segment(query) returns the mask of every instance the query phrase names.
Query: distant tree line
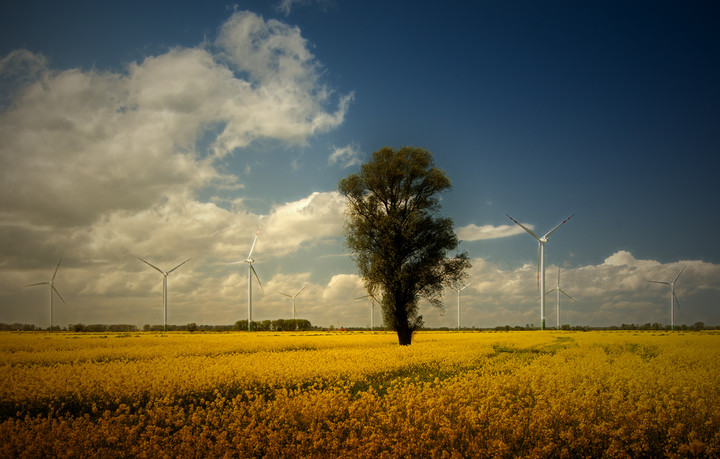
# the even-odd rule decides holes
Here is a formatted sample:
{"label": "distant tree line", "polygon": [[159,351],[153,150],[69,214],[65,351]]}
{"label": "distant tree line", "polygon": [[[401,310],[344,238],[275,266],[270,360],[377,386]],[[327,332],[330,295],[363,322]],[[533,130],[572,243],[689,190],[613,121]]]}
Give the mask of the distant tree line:
{"label": "distant tree line", "polygon": [[[53,326],[54,331],[90,332],[130,332],[137,331],[137,326],[125,324],[114,324],[110,325],[100,324],[93,324],[89,325],[81,324],[70,324],[66,327]],[[41,327],[32,324],[24,324],[16,323],[10,324],[0,323],[0,331],[45,331],[50,329]]]}
{"label": "distant tree line", "polygon": [[[260,331],[306,331],[328,329],[313,326],[309,320],[303,319],[278,319],[274,320],[253,321],[253,330]],[[54,326],[52,330],[59,331],[98,333],[110,332],[136,332],[140,331],[136,325],[124,324],[87,324],[77,323],[62,327]],[[205,332],[210,331],[218,332],[227,331],[247,331],[247,320],[241,320],[232,325],[199,325],[195,323],[190,323],[186,325],[167,325],[167,331]],[[0,331],[44,331],[49,330],[32,324],[22,324],[18,323],[10,324],[0,323]],[[161,332],[165,329],[162,324],[146,324],[142,327],[142,331]]]}
{"label": "distant tree line", "polygon": [[0,323],[0,331],[39,331],[43,329],[32,324],[24,324],[16,323],[10,324]]}
{"label": "distant tree line", "polygon": [[[610,326],[596,327],[586,326],[571,326],[568,324],[561,325],[561,330],[574,331],[609,330],[640,330],[671,331],[671,325],[665,325],[655,322],[656,323],[634,324],[622,324],[619,326]],[[688,331],[713,330],[720,329],[720,326],[706,326],[703,322],[699,321],[690,326],[684,324],[675,326],[675,330]],[[497,331],[540,330],[531,324],[524,327],[518,326],[499,326],[494,329]]]}
{"label": "distant tree line", "polygon": [[109,325],[101,324],[91,324],[87,325],[80,323],[76,324],[70,324],[67,328],[68,331],[77,332],[90,332],[94,333],[101,332],[133,332],[137,331],[137,326],[128,324],[113,324]]}
{"label": "distant tree line", "polygon": [[[310,321],[305,319],[279,319],[275,320],[252,321],[252,329],[256,331],[308,331],[318,329],[318,327],[313,327]],[[248,320],[240,320],[235,323],[234,330],[244,331],[248,330]]]}
{"label": "distant tree line", "polygon": [[[209,331],[218,332],[231,331],[235,330],[235,325],[198,325],[195,323],[190,323],[186,325],[167,325],[167,331],[184,331],[195,332],[199,331],[204,332]],[[143,331],[161,332],[165,329],[162,324],[151,325],[146,323],[143,327]]]}
{"label": "distant tree line", "polygon": [[[258,331],[369,331],[370,327],[336,327],[332,325],[325,327],[312,325],[307,319],[278,319],[274,320],[253,321],[253,330]],[[54,331],[86,332],[93,333],[116,332],[136,332],[140,331],[137,326],[128,324],[70,324],[66,327],[54,327]],[[609,326],[599,327],[562,325],[560,330],[575,331],[614,330],[630,330],[671,331],[670,325],[664,325],[656,322],[641,324],[622,324],[618,326]],[[185,325],[167,325],[167,331],[212,332],[247,331],[247,320],[239,320],[233,325],[199,325],[192,323]],[[518,331],[541,330],[532,323],[524,326],[512,326],[508,325],[491,328],[465,327],[461,331]],[[0,323],[0,331],[46,331],[49,329],[30,324],[13,323],[12,324]],[[720,326],[708,326],[699,321],[691,325],[676,325],[675,330],[682,331],[720,330]],[[162,332],[164,326],[160,324],[156,325],[145,324],[141,331],[152,332]],[[422,330],[431,331],[452,331],[457,329],[449,327],[423,327]],[[384,327],[374,327],[375,331],[389,330]]]}
{"label": "distant tree line", "polygon": [[[642,325],[630,324],[622,324],[619,329],[624,330],[672,330],[670,325],[663,325],[656,322],[651,324],[647,323]],[[718,327],[710,327],[706,326],[703,322],[699,321],[690,326],[684,324],[675,326],[675,329],[684,331],[688,330],[697,331],[705,329],[718,329]]]}

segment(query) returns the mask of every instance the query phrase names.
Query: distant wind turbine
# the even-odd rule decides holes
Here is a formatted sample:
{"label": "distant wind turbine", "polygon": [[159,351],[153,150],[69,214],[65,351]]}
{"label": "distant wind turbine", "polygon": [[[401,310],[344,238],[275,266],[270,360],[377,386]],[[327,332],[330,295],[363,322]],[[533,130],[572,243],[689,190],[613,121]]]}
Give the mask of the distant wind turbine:
{"label": "distant wind turbine", "polygon": [[362,296],[354,299],[354,300],[358,300],[366,298],[370,298],[370,331],[374,330],[374,318],[375,300],[374,296],[370,294],[369,294]]}
{"label": "distant wind turbine", "polygon": [[671,316],[671,330],[675,331],[674,330],[674,308],[676,303],[679,309],[679,302],[676,296],[675,291],[675,284],[678,279],[686,267],[688,265],[684,265],[680,272],[675,278],[672,282],[650,281],[648,282],[669,285],[671,288],[670,302]]}
{"label": "distant wind turbine", "polygon": [[53,293],[57,294],[57,295],[65,305],[66,303],[64,299],[54,285],[54,281],[58,271],[62,258],[61,257],[57,265],[53,275],[50,282],[42,282],[25,285],[27,287],[43,285],[49,285],[50,295],[50,331],[54,330],[53,329]]}
{"label": "distant wind turbine", "polygon": [[461,325],[460,316],[461,318],[460,311],[460,292],[471,284],[472,283],[469,283],[464,286],[460,288],[454,288],[454,289],[457,293],[457,305],[458,323],[457,328],[459,332]]}
{"label": "distant wind turbine", "polygon": [[264,292],[262,285],[258,276],[252,264],[255,260],[251,257],[258,238],[260,231],[260,226],[257,231],[249,252],[247,259],[243,261],[233,263],[233,264],[244,263],[248,263],[248,331],[252,331],[252,274],[254,274],[262,291]]}
{"label": "distant wind turbine", "polygon": [[167,276],[171,273],[190,260],[189,258],[168,271],[164,271],[154,265],[143,259],[139,257],[136,257],[141,261],[145,263],[162,274],[163,276],[163,297],[164,319],[164,331],[167,332]]}
{"label": "distant wind turbine", "polygon": [[566,296],[574,302],[576,301],[560,288],[560,267],[558,267],[557,283],[555,288],[547,292],[546,295],[551,293],[555,290],[557,296],[556,303],[557,325],[557,329],[560,329],[560,317],[559,313],[560,309],[560,295],[561,293]]}
{"label": "distant wind turbine", "polygon": [[541,329],[545,330],[545,268],[544,249],[544,245],[548,242],[550,235],[554,232],[561,226],[572,218],[575,214],[572,215],[555,227],[549,231],[542,237],[538,237],[534,232],[506,214],[510,219],[522,228],[529,234],[538,241],[538,285],[540,298],[541,318]]}
{"label": "distant wind turbine", "polygon": [[292,313],[293,311],[293,320],[296,320],[296,308],[295,301],[296,297],[300,295],[305,288],[304,286],[300,291],[293,296],[290,295],[286,293],[280,292],[278,291],[277,293],[288,297],[292,299],[293,308]]}

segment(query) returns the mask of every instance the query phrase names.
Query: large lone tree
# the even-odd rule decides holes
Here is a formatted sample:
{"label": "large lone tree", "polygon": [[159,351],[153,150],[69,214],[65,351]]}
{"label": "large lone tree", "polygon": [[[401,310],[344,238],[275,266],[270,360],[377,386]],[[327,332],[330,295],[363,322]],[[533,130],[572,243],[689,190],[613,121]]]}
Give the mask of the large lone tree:
{"label": "large lone tree", "polygon": [[339,191],[347,198],[346,221],[347,244],[357,264],[368,292],[381,303],[385,325],[396,331],[401,345],[410,345],[414,332],[424,324],[418,312],[418,303],[421,298],[428,300],[432,305],[442,309],[441,295],[444,287],[452,285],[466,278],[470,262],[466,253],[456,254],[453,259],[447,256],[448,252],[456,249],[459,243],[451,219],[438,216],[440,194],[451,189],[450,181],[443,171],[435,167],[431,153],[421,148],[405,147],[396,150],[386,147],[373,153],[371,160],[362,166],[359,173],[350,175],[339,182]]}

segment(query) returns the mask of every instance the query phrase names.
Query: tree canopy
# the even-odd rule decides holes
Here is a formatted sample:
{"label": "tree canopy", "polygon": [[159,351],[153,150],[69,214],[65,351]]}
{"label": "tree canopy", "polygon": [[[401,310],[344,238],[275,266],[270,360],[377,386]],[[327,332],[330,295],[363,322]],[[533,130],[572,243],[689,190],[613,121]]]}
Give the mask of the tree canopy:
{"label": "tree canopy", "polygon": [[459,241],[454,232],[452,219],[439,216],[439,194],[451,189],[450,181],[443,171],[435,167],[432,155],[429,151],[414,147],[403,147],[398,150],[386,147],[373,153],[371,160],[362,166],[359,173],[350,175],[339,182],[339,191],[347,198],[346,221],[346,242],[362,276],[366,289],[381,303],[385,325],[397,331],[400,345],[410,345],[413,333],[423,325],[422,316],[418,314],[418,302],[422,297],[435,307],[442,308],[441,296],[443,288],[465,279],[471,263],[466,253],[457,254],[451,259],[447,254],[458,247]]}

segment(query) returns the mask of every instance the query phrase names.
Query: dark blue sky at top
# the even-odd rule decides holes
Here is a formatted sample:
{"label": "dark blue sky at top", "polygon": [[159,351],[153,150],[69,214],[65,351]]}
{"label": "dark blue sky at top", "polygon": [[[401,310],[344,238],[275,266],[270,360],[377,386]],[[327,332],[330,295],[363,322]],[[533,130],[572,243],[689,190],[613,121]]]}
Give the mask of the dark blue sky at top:
{"label": "dark blue sky at top", "polygon": [[[299,198],[314,190],[331,190],[349,170],[317,175],[331,147],[356,143],[366,155],[383,146],[418,145],[433,151],[438,165],[448,172],[455,189],[443,199],[443,209],[458,225],[507,225],[506,212],[544,232],[573,212],[578,215],[553,245],[564,254],[575,253],[578,263],[598,263],[618,249],[630,250],[635,256],[667,262],[690,258],[720,263],[720,245],[716,239],[720,224],[718,172],[720,148],[720,4],[712,2],[434,2],[340,1],[299,5],[287,17],[273,7],[274,2],[249,1],[234,6],[298,26],[324,69],[324,80],[339,94],[356,93],[343,126],[319,137],[300,154],[305,164],[318,163],[317,168],[291,172],[285,154],[271,154],[252,165],[257,174],[243,179],[255,197],[263,196],[265,205]],[[123,71],[127,64],[178,46],[195,46],[213,37],[234,9],[232,2],[41,2],[27,1],[0,6],[0,56],[20,47],[45,54],[53,67]],[[514,253],[524,261],[533,261],[533,241],[520,235],[508,239],[464,243],[470,254],[498,259],[505,253]],[[285,175],[287,187],[274,187],[268,175],[279,170]],[[228,160],[227,167],[242,169],[243,155]]]}

